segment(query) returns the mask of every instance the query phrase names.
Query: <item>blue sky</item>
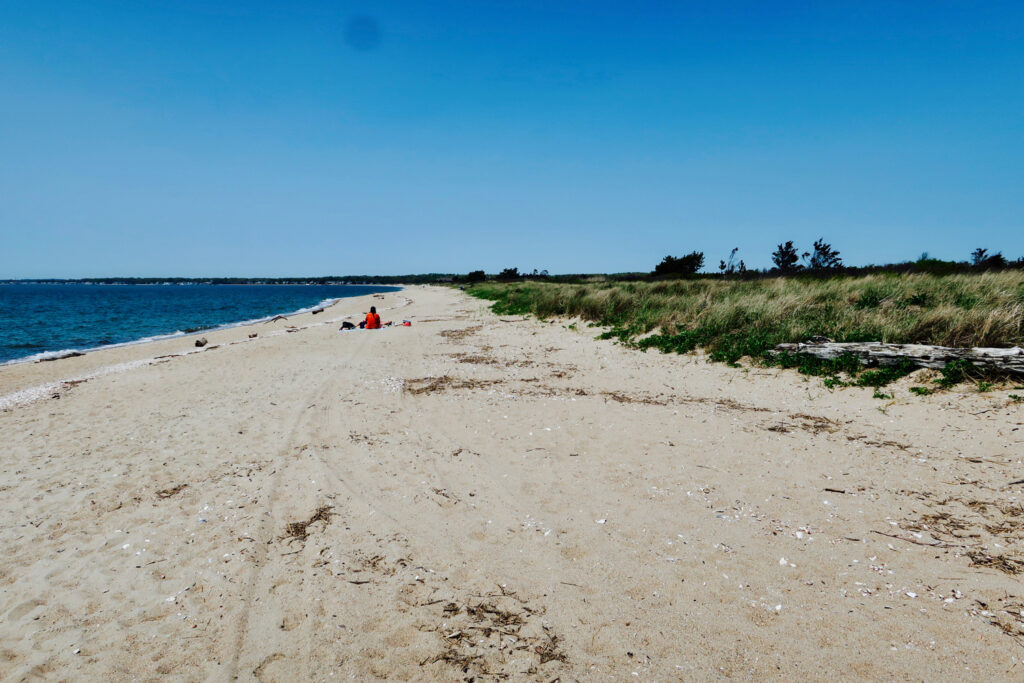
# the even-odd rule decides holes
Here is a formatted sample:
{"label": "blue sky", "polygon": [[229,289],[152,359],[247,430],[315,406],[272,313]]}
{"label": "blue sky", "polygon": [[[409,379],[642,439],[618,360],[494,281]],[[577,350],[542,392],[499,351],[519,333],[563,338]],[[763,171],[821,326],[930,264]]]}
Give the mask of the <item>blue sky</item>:
{"label": "blue sky", "polygon": [[1024,248],[1024,3],[1018,2],[520,2],[244,2],[240,0],[44,2],[9,0],[0,11],[0,277],[283,275],[493,271],[509,266],[558,272],[613,272],[651,269],[665,255],[701,250],[712,267],[735,246],[749,266],[766,267],[775,244],[792,238],[803,249],[821,235],[852,265],[934,257],[964,259],[978,245],[1016,259]]}

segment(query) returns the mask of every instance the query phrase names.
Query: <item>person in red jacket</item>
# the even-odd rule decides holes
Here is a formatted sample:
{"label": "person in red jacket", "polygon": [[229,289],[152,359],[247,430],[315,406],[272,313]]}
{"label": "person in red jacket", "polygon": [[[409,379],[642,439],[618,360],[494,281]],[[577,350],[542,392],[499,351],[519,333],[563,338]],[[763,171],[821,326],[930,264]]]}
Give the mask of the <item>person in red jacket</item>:
{"label": "person in red jacket", "polygon": [[370,311],[366,316],[365,325],[365,329],[381,329],[381,320],[379,314],[377,314],[375,306],[371,306]]}

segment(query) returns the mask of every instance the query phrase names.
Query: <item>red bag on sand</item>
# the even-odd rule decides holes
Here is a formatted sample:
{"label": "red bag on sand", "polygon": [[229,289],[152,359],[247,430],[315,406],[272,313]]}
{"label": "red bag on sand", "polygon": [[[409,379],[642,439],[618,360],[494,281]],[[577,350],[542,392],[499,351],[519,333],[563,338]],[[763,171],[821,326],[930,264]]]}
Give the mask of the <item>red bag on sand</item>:
{"label": "red bag on sand", "polygon": [[411,322],[409,321],[403,321],[402,326],[406,326],[407,327],[411,326]]}

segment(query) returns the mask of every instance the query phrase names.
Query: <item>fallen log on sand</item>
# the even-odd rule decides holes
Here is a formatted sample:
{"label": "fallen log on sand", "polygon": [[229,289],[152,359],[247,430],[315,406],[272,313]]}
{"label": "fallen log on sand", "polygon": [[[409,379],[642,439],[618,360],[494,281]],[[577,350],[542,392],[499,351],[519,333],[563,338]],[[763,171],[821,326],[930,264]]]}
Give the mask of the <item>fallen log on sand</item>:
{"label": "fallen log on sand", "polygon": [[771,353],[807,354],[824,359],[834,359],[843,354],[851,354],[859,359],[862,364],[873,366],[892,366],[907,360],[917,367],[942,369],[949,361],[966,360],[980,369],[997,373],[1024,375],[1024,349],[1019,347],[1007,348],[960,348],[912,344],[889,344],[880,342],[846,343],[812,340],[806,343],[786,343],[778,345]]}

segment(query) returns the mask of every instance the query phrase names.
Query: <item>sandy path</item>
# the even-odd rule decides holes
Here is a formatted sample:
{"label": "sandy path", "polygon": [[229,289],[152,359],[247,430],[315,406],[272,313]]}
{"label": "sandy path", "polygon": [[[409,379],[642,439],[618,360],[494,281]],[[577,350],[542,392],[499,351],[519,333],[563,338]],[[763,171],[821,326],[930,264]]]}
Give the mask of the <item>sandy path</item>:
{"label": "sandy path", "polygon": [[[148,358],[195,349],[186,338],[49,363],[0,368],[0,396],[52,383],[61,398],[23,401],[0,414],[3,556],[0,560],[0,678],[242,680],[416,679],[667,680],[725,677],[1020,679],[1024,672],[1024,594],[1019,577],[984,564],[1002,556],[1009,571],[1023,558],[1024,486],[1006,486],[1023,477],[1024,409],[1001,392],[948,394],[879,401],[863,390],[830,391],[791,372],[731,369],[699,359],[624,350],[565,324],[495,317],[481,304],[449,289],[413,288],[373,299],[386,319],[411,318],[413,327],[339,334],[333,320],[368,307],[371,299],[345,300],[322,314],[261,326],[207,335],[216,349],[144,364]],[[140,366],[103,375],[103,368],[135,360]]]}

